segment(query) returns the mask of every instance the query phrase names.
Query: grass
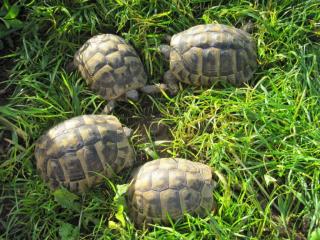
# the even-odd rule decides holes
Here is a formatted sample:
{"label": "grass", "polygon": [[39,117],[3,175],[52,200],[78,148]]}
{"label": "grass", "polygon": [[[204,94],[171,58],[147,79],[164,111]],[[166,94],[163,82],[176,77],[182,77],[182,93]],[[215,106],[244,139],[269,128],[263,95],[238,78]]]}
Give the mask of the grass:
{"label": "grass", "polygon": [[[0,239],[237,239],[320,239],[320,87],[319,74],[320,38],[317,26],[320,21],[320,2],[315,0],[297,1],[256,1],[164,0],[160,1],[134,0],[65,1],[22,1],[22,16],[24,26],[15,40],[16,48],[3,53],[0,59],[4,64],[0,68],[10,69],[7,78],[1,82],[2,88],[9,86],[8,98],[2,99],[0,122]],[[258,45],[259,67],[252,81],[248,86],[240,88],[229,86],[224,88],[200,89],[184,86],[177,96],[142,96],[138,103],[121,103],[114,113],[128,126],[138,129],[145,122],[160,121],[170,127],[172,140],[160,146],[150,138],[144,138],[137,129],[132,140],[140,162],[164,155],[178,156],[209,164],[221,177],[214,194],[218,207],[217,212],[203,219],[186,216],[185,221],[179,221],[167,227],[161,226],[141,230],[134,228],[122,208],[123,204],[114,187],[126,183],[127,176],[106,182],[106,186],[93,190],[82,196],[61,192],[52,194],[35,171],[34,142],[45,130],[66,119],[85,113],[99,113],[107,103],[89,89],[78,73],[68,73],[64,70],[75,52],[86,39],[98,33],[116,33],[123,37],[136,48],[148,73],[150,82],[161,82],[163,73],[169,67],[157,49],[158,45],[164,42],[165,34],[173,34],[197,24],[217,22],[240,27],[249,21],[255,24],[255,28],[252,34]]]}

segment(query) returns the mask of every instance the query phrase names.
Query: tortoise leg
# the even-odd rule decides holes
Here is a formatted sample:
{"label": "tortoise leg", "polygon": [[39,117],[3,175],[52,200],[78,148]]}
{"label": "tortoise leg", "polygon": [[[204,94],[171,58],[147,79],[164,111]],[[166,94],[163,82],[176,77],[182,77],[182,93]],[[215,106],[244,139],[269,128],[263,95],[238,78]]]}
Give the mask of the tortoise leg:
{"label": "tortoise leg", "polygon": [[172,36],[170,35],[165,34],[164,37],[166,42],[169,43],[171,42]]}
{"label": "tortoise leg", "polygon": [[166,83],[171,94],[174,95],[178,92],[179,88],[176,77],[172,74],[170,70],[168,70],[164,75],[164,82]]}
{"label": "tortoise leg", "polygon": [[123,130],[126,137],[128,137],[128,138],[132,136],[133,132],[133,129],[131,129],[127,127],[123,126]]}
{"label": "tortoise leg", "polygon": [[170,59],[170,53],[171,49],[169,45],[160,45],[159,48],[160,52],[164,55],[165,59],[168,60]]}
{"label": "tortoise leg", "polygon": [[166,91],[168,88],[169,87],[165,84],[155,84],[153,85],[147,85],[139,89],[140,91],[145,93],[148,94],[152,94],[159,93],[163,91]]}
{"label": "tortoise leg", "polygon": [[139,94],[137,90],[128,90],[130,91],[126,92],[126,98],[134,101],[138,101],[139,98]]}
{"label": "tortoise leg", "polygon": [[250,20],[245,24],[240,28],[240,29],[248,33],[253,33],[253,31],[254,31],[256,27],[254,23]]}
{"label": "tortoise leg", "polygon": [[103,114],[107,114],[111,113],[114,109],[116,105],[116,102],[114,100],[110,100],[106,106],[105,107],[103,111],[102,112]]}
{"label": "tortoise leg", "polygon": [[66,66],[66,72],[69,73],[70,73],[76,70],[78,65],[75,64],[74,60],[73,60],[69,62],[68,63]]}

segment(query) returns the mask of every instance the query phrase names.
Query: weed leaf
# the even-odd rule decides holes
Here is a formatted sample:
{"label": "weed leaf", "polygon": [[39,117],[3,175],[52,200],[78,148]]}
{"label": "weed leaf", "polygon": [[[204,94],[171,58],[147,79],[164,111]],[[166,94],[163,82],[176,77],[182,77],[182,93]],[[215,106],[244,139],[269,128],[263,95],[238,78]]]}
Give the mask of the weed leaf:
{"label": "weed leaf", "polygon": [[56,202],[64,208],[72,210],[78,210],[80,209],[80,205],[78,202],[74,202],[79,199],[79,196],[76,195],[68,191],[67,189],[61,188],[62,189],[57,189],[53,194]]}
{"label": "weed leaf", "polygon": [[311,235],[310,240],[320,240],[320,228],[318,228],[312,232]]}
{"label": "weed leaf", "polygon": [[59,230],[59,234],[61,238],[61,240],[75,240],[79,238],[80,230],[79,232],[79,227],[76,227],[68,223],[64,223],[60,226]]}

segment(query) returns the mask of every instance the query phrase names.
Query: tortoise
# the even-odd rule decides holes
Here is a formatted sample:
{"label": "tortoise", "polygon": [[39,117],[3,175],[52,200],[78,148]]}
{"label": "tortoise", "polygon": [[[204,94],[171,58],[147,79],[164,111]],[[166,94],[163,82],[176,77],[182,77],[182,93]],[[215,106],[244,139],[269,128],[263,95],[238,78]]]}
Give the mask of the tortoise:
{"label": "tortoise", "polygon": [[198,215],[203,217],[211,211],[215,209],[215,203],[212,196],[214,183],[212,176],[211,168],[204,164],[180,158],[161,158],[146,163],[136,170],[133,176],[127,192],[127,199],[129,215],[137,227],[141,227],[145,224],[156,223],[169,224],[168,215],[174,221],[182,217],[186,212],[193,215]]}
{"label": "tortoise", "polygon": [[249,33],[231,26],[220,24],[204,24],[192,27],[184,31],[174,35],[170,39],[170,45],[160,45],[160,50],[163,54],[170,62],[170,69],[164,74],[164,80],[168,85],[170,91],[174,93],[178,90],[178,81],[192,85],[199,86],[205,86],[209,87],[218,82],[227,82],[239,86],[245,82],[250,81],[257,66],[257,60],[256,45]]}
{"label": "tortoise", "polygon": [[113,34],[99,34],[87,40],[81,48],[74,54],[73,67],[77,67],[83,77],[91,88],[104,98],[109,101],[105,109],[105,113],[112,111],[115,106],[115,100],[122,101],[127,101],[127,99],[136,100],[138,99],[138,89],[143,92],[150,94],[158,92],[166,89],[165,84],[146,85],[147,81],[147,76],[141,61],[137,53],[131,45],[127,44],[123,38]]}
{"label": "tortoise", "polygon": [[82,115],[70,119],[63,122],[52,128],[36,141],[35,154],[37,168],[44,180],[49,183],[50,188],[54,190],[60,186],[62,186],[73,192],[83,192],[87,189],[102,182],[104,176],[111,177],[123,170],[124,168],[131,167],[134,163],[135,159],[133,150],[130,145],[128,139],[131,131],[127,128],[122,126],[118,119],[114,116],[110,115]]}

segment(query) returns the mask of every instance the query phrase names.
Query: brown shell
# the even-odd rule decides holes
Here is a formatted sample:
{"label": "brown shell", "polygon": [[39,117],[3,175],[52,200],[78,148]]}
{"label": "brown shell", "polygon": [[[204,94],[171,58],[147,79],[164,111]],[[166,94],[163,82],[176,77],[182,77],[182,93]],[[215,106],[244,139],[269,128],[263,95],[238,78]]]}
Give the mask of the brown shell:
{"label": "brown shell", "polygon": [[255,43],[248,33],[239,29],[221,24],[208,24],[195,26],[173,36],[171,40],[170,65],[170,70],[179,81],[194,85],[211,86],[214,82],[223,81],[227,81],[233,84],[238,85],[251,79],[257,66],[257,56]]}
{"label": "brown shell", "polygon": [[36,143],[35,154],[38,169],[43,179],[48,182],[51,188],[54,189],[60,185],[65,187],[72,191],[81,192],[88,188],[102,182],[102,176],[112,177],[114,173],[119,173],[122,169],[132,166],[134,162],[134,153],[123,130],[122,125],[116,117],[109,115],[83,115],[65,121],[54,127],[38,139]]}
{"label": "brown shell", "polygon": [[107,100],[117,99],[128,91],[141,88],[147,83],[147,76],[145,72],[141,61],[135,50],[120,37],[112,34],[102,34],[90,38],[76,53],[74,57],[74,65],[77,66],[82,76],[90,87]]}
{"label": "brown shell", "polygon": [[129,214],[137,226],[141,226],[144,223],[168,223],[168,214],[174,221],[181,217],[186,212],[198,215],[203,216],[212,210],[215,206],[212,194],[213,190],[213,183],[211,169],[209,166],[199,163],[179,158],[164,158],[148,162],[143,165],[134,173],[133,178],[128,191],[128,199]]}

